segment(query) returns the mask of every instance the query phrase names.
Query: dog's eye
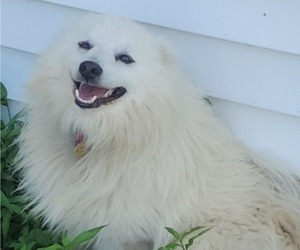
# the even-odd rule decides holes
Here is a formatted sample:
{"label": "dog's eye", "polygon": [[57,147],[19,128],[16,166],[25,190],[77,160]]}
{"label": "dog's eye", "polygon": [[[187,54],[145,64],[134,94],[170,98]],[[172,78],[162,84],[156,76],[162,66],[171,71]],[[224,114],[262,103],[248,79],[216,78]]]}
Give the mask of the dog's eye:
{"label": "dog's eye", "polygon": [[118,60],[126,64],[130,64],[135,62],[131,56],[126,54],[120,54],[115,56],[115,60],[118,61]]}
{"label": "dog's eye", "polygon": [[80,48],[87,50],[90,50],[93,46],[87,41],[82,41],[78,42],[79,49]]}

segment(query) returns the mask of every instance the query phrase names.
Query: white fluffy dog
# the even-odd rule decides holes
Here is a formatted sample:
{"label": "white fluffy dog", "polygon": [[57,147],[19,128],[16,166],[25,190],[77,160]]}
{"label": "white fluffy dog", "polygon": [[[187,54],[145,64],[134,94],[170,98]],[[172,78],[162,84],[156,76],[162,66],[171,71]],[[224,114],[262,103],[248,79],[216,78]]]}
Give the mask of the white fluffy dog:
{"label": "white fluffy dog", "polygon": [[21,137],[20,168],[23,174],[23,186],[33,206],[35,215],[42,215],[49,226],[62,231],[67,230],[72,235],[102,225],[108,224],[88,248],[108,250],[130,250],[155,249],[168,243],[172,239],[163,227],[168,226],[182,232],[194,226],[213,226],[211,230],[199,238],[192,249],[265,250],[300,249],[300,191],[299,178],[289,173],[282,174],[271,168],[263,167],[253,161],[220,124],[206,101],[181,74],[176,65],[175,60],[165,43],[149,34],[139,25],[129,20],[117,17],[94,15],[81,21],[73,28],[57,37],[40,59],[35,73],[29,84],[28,120]]}

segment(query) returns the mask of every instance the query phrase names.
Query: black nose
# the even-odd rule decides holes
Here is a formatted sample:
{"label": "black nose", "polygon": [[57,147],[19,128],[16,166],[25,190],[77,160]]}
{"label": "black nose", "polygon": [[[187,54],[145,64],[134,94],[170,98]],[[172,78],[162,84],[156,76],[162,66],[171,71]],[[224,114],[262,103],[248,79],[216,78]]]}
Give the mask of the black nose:
{"label": "black nose", "polygon": [[79,67],[79,71],[85,80],[90,80],[95,79],[95,78],[100,76],[101,75],[103,71],[99,64],[96,63],[92,61],[85,61],[81,63]]}

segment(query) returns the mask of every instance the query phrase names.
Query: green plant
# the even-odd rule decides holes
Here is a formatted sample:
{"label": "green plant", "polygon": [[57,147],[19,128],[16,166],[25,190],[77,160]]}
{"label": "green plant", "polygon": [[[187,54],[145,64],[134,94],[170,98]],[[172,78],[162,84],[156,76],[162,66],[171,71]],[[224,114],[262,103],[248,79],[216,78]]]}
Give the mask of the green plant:
{"label": "green plant", "polygon": [[104,226],[98,227],[84,232],[80,234],[73,239],[69,239],[66,233],[62,236],[62,243],[60,244],[58,243],[54,244],[51,246],[43,248],[39,248],[38,250],[72,250],[74,249],[81,244],[85,242],[90,240],[96,236],[106,225]]}
{"label": "green plant", "polygon": [[211,229],[212,228],[199,227],[195,227],[191,229],[188,231],[181,233],[178,232],[172,228],[168,227],[164,228],[175,238],[175,241],[170,243],[163,247],[161,247],[157,250],[170,250],[175,249],[178,247],[184,250],[188,250],[193,244],[195,239],[199,237]]}
{"label": "green plant", "polygon": [[7,90],[1,81],[1,111],[5,111],[7,108],[8,118],[6,122],[1,116],[1,230],[1,249],[5,250],[8,249],[32,249],[37,246],[45,246],[54,242],[55,237],[47,230],[43,227],[41,221],[33,219],[25,208],[24,200],[20,192],[16,191],[20,180],[18,173],[14,171],[15,158],[19,149],[18,144],[16,140],[20,134],[23,123],[21,118],[24,113],[20,112],[13,116],[10,111],[7,95]]}

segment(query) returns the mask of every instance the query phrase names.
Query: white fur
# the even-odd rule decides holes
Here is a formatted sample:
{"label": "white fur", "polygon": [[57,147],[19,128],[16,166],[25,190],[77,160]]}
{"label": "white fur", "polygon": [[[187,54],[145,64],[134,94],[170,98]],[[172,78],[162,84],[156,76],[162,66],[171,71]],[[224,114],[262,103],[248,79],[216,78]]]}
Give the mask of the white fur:
{"label": "white fur", "polygon": [[[92,15],[57,37],[39,61],[36,72],[29,84],[28,120],[21,137],[20,168],[24,176],[22,185],[34,207],[33,212],[44,217],[47,224],[59,231],[67,230],[72,235],[104,224],[108,225],[94,242],[94,249],[117,250],[126,250],[156,249],[171,240],[164,227],[168,226],[183,231],[195,226],[213,226],[212,230],[200,237],[193,249],[224,249],[228,250],[251,249],[277,250],[282,249],[300,249],[300,201],[299,180],[288,173],[283,174],[271,168],[262,167],[253,161],[220,124],[207,103],[190,82],[185,79],[177,68],[174,58],[164,42],[150,35],[134,22],[116,17]],[[102,85],[108,87],[124,86],[128,92],[113,103],[93,109],[81,109],[74,102],[72,77],[77,77],[79,64],[85,60],[94,60],[103,67]],[[78,161],[74,156],[74,134],[80,130],[90,151]],[[136,62],[127,65],[114,59],[114,54],[127,51]],[[86,51],[78,48],[77,42],[88,40],[94,45],[93,49]]]}

